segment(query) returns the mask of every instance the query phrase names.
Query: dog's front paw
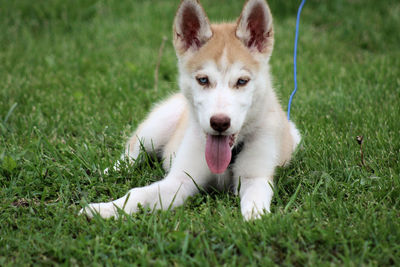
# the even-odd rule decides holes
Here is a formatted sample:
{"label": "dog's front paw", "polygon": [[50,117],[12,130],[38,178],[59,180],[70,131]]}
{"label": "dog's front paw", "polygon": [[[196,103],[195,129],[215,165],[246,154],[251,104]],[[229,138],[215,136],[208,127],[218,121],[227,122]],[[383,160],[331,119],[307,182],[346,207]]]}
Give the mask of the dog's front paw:
{"label": "dog's front paw", "polygon": [[93,203],[88,205],[80,210],[79,215],[85,215],[89,218],[92,218],[97,214],[103,218],[108,218],[115,217],[117,214],[117,209],[113,204],[112,202],[109,202],[105,203]]}
{"label": "dog's front paw", "polygon": [[256,219],[260,219],[262,215],[269,213],[269,206],[268,208],[262,205],[257,206],[254,202],[253,203],[249,203],[243,204],[242,202],[241,208],[241,212],[243,217],[245,221],[255,220]]}

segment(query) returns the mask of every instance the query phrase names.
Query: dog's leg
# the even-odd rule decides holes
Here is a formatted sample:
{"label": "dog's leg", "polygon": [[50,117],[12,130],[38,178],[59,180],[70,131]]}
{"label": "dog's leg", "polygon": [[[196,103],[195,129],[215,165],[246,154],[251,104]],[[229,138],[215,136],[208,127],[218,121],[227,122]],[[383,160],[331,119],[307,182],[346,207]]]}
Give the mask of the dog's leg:
{"label": "dog's leg", "polygon": [[256,219],[265,213],[270,211],[270,205],[273,194],[273,176],[274,170],[277,165],[277,146],[273,137],[261,138],[246,142],[243,151],[239,154],[234,166],[234,173],[236,188],[235,192],[240,194],[241,202],[241,212],[245,220]]}
{"label": "dog's leg", "polygon": [[162,180],[147,186],[132,189],[123,197],[114,201],[105,203],[94,203],[81,210],[81,213],[86,213],[90,218],[95,213],[99,213],[100,216],[105,218],[117,216],[119,208],[129,214],[138,211],[138,204],[151,209],[167,209],[171,207],[175,207],[183,204],[187,197],[194,195],[198,192],[198,187],[202,187],[206,185],[212,176],[205,162],[204,153],[205,142],[201,130],[192,127],[187,130],[172,166],[169,174]]}
{"label": "dog's leg", "polygon": [[138,211],[138,204],[145,208],[156,209],[161,209],[165,210],[171,208],[182,205],[187,198],[197,193],[197,189],[194,183],[187,176],[183,175],[176,176],[168,175],[165,179],[147,186],[135,188],[131,189],[126,195],[114,201],[103,203],[95,203],[89,204],[86,208],[82,209],[80,213],[85,213],[89,218],[93,217],[94,213],[98,213],[101,217],[106,218],[114,217],[118,215],[118,209],[122,210],[129,215]]}
{"label": "dog's leg", "polygon": [[273,194],[273,190],[272,188],[273,184],[272,177],[268,178],[262,177],[254,177],[252,178],[241,178],[241,185],[239,194],[241,199],[240,206],[241,204],[241,212],[245,220],[257,219],[261,217],[265,213],[270,211],[270,205]]}
{"label": "dog's leg", "polygon": [[[159,151],[164,146],[165,146],[173,134],[183,114],[187,108],[185,98],[180,94],[176,94],[154,108],[145,121],[141,123],[133,135],[129,139],[126,145],[125,151],[121,156],[121,160],[128,159],[130,163],[134,162],[138,156],[142,147],[147,151]],[[114,166],[114,170],[118,170],[121,162],[117,161]],[[108,168],[103,171],[107,174]]]}

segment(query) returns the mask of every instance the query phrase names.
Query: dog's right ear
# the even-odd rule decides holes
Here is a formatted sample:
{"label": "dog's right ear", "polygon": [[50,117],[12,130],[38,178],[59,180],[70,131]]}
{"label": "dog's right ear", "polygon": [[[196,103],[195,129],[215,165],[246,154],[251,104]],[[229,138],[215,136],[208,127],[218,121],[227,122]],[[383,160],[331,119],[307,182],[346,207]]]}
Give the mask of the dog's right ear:
{"label": "dog's right ear", "polygon": [[207,17],[203,9],[197,0],[183,0],[180,5],[177,11],[174,22],[174,43],[175,49],[178,55],[181,55],[188,51],[196,51],[202,46],[210,39],[212,35],[212,31]]}

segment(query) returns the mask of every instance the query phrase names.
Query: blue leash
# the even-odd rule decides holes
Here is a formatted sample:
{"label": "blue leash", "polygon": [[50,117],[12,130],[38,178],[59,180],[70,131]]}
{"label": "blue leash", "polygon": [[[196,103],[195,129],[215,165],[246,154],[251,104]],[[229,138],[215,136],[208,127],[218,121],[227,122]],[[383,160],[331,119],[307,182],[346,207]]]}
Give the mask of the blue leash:
{"label": "blue leash", "polygon": [[297,91],[297,50],[298,36],[299,28],[300,14],[303,7],[306,1],[307,0],[302,0],[302,1],[299,7],[297,15],[296,26],[295,40],[294,49],[294,89],[291,94],[290,97],[288,105],[287,115],[287,119],[290,120],[290,113],[291,105],[293,97]]}

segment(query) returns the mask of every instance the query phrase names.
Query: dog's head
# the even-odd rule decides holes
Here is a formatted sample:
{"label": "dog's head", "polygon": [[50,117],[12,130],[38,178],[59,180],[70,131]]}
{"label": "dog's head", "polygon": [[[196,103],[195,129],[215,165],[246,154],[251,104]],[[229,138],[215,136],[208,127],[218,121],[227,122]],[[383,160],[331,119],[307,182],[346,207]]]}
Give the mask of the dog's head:
{"label": "dog's head", "polygon": [[189,101],[194,116],[207,136],[206,155],[207,162],[211,170],[215,173],[222,173],[228,165],[230,160],[230,150],[235,143],[235,139],[249,117],[256,98],[262,97],[268,82],[268,63],[273,47],[273,36],[272,17],[268,6],[265,0],[248,0],[244,6],[241,14],[236,23],[226,24],[210,24],[203,9],[197,0],[182,0],[177,12],[174,23],[174,44],[179,63],[180,78],[179,83],[183,93]]}

